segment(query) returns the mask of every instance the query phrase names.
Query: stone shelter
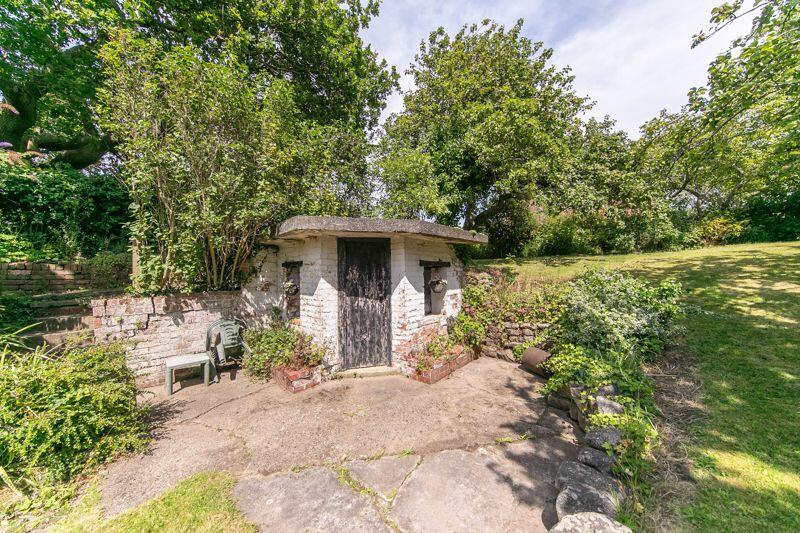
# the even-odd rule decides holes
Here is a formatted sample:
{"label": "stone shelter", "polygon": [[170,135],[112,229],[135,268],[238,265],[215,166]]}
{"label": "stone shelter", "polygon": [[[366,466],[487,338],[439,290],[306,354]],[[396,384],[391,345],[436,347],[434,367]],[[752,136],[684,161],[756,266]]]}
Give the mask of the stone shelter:
{"label": "stone shelter", "polygon": [[410,373],[409,355],[426,340],[446,329],[448,319],[459,313],[462,298],[463,266],[455,254],[453,244],[477,244],[489,242],[485,235],[425,221],[311,216],[296,216],[281,223],[275,235],[260,242],[263,247],[256,257],[253,278],[242,288],[242,296],[258,314],[276,313],[328,348],[328,355],[323,364],[333,371],[389,365]]}
{"label": "stone shelter", "polygon": [[143,297],[124,295],[92,300],[94,338],[98,341],[126,340],[129,347],[127,362],[141,387],[163,382],[166,358],[204,352],[208,324],[222,317],[238,317],[253,327],[264,326],[277,319],[288,321],[326,347],[325,369],[330,372],[360,368],[390,366],[410,375],[414,367],[411,355],[433,336],[442,332],[461,308],[463,268],[452,245],[487,243],[487,236],[426,221],[330,217],[296,216],[283,222],[274,234],[261,239],[250,265],[252,274],[241,290]]}

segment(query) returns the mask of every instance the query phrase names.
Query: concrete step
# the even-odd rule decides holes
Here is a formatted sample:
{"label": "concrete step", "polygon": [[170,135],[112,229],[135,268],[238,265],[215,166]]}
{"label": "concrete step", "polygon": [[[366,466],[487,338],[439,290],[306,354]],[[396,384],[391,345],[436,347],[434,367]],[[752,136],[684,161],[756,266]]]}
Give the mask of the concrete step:
{"label": "concrete step", "polygon": [[340,371],[335,373],[336,378],[355,378],[372,377],[392,375],[403,375],[399,368],[388,366],[376,366],[374,367],[368,367],[352,369]]}
{"label": "concrete step", "polygon": [[44,344],[54,347],[61,347],[69,341],[73,344],[80,345],[90,344],[92,338],[92,334],[91,330],[85,329],[74,331],[61,331],[33,333],[22,335],[22,339],[25,344],[31,348],[35,348]]}
{"label": "concrete step", "polygon": [[94,323],[92,314],[81,313],[75,314],[49,316],[43,316],[34,320],[39,324],[30,330],[33,332],[38,332],[74,331],[92,328]]}

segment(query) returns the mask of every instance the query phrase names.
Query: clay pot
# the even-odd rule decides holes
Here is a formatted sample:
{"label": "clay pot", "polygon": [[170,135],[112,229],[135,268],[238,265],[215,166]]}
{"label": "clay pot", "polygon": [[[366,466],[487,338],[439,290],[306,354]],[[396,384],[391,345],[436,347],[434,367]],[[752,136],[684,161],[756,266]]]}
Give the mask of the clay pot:
{"label": "clay pot", "polygon": [[540,366],[542,363],[551,357],[550,353],[535,347],[528,347],[523,353],[521,361],[523,368],[545,378],[549,377],[552,374]]}

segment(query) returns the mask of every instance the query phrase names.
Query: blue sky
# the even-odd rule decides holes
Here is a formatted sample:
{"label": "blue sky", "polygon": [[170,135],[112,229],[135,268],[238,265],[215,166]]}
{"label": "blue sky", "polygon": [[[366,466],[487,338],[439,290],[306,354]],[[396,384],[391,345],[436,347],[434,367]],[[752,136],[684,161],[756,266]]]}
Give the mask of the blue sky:
{"label": "blue sky", "polygon": [[[745,29],[746,21],[734,26],[697,48],[691,49],[692,35],[707,27],[710,10],[722,0],[518,0],[383,0],[380,15],[362,35],[375,50],[402,74],[412,60],[422,40],[439,25],[453,33],[463,25],[489,18],[506,25],[511,25],[521,18],[525,20],[524,34],[534,40],[540,40],[555,50],[554,64],[572,67],[577,92],[597,102],[590,114],[599,117],[608,115],[617,120],[619,127],[636,138],[640,125],[663,109],[676,112],[685,103],[688,89],[705,83],[707,65],[715,55],[727,48],[730,41]],[[390,98],[384,115],[402,109],[402,96],[394,93]],[[403,91],[411,88],[411,80],[406,75],[400,80]]]}

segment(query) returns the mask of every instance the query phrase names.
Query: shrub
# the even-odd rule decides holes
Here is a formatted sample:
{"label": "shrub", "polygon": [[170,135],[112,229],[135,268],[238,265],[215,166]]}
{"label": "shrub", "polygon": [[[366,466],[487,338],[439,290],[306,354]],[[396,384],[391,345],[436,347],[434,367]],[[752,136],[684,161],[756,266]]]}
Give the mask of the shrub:
{"label": "shrub", "polygon": [[603,385],[610,383],[614,368],[607,362],[602,360],[600,354],[589,349],[573,345],[567,344],[560,347],[555,354],[542,364],[544,368],[553,373],[543,388],[544,393],[554,392],[571,383],[581,383],[594,390]]}
{"label": "shrub", "polygon": [[532,323],[551,323],[557,318],[560,299],[558,295],[560,288],[525,286],[518,282],[515,273],[509,269],[492,269],[469,273],[467,282],[463,289],[463,299],[461,312],[450,329],[454,341],[474,348],[483,343],[489,333],[501,329],[504,322]]}
{"label": "shrub", "polygon": [[523,255],[527,257],[554,255],[589,254],[596,253],[600,251],[590,245],[586,233],[581,228],[577,217],[566,215],[558,215],[547,219],[534,232],[532,240],[526,244],[523,250]]}
{"label": "shrub", "polygon": [[246,342],[252,351],[252,355],[246,355],[243,360],[243,368],[248,374],[256,379],[269,379],[276,367],[285,366],[296,369],[319,365],[326,352],[324,347],[313,342],[311,337],[281,323],[277,324],[268,328],[246,330],[245,336]]}
{"label": "shrub", "polygon": [[129,283],[132,264],[132,256],[128,253],[123,253],[101,252],[87,262],[91,287],[99,289],[107,289],[124,287]]}
{"label": "shrub", "polygon": [[125,224],[129,219],[129,197],[122,184],[114,176],[75,170],[68,166],[59,164],[34,166],[26,162],[10,163],[5,155],[0,152],[0,232],[6,235],[0,239],[0,261],[5,254],[13,260],[70,260],[80,257],[91,257],[102,250],[118,250],[128,244]]}
{"label": "shrub", "polygon": [[125,363],[125,347],[119,343],[67,350],[59,356],[41,350],[0,354],[0,466],[16,489],[28,493],[42,487],[71,481],[76,476],[122,453],[143,448],[147,441],[146,409],[136,403],[137,390],[131,373]]}
{"label": "shrub", "polygon": [[717,217],[706,221],[699,225],[697,232],[699,238],[703,244],[712,245],[726,244],[734,241],[740,237],[743,231],[743,225],[728,218],[724,217]]}
{"label": "shrub", "polygon": [[454,338],[448,335],[440,335],[429,341],[420,355],[416,359],[415,367],[417,371],[431,370],[437,361],[450,360],[455,355],[453,351],[454,347],[458,344]]}
{"label": "shrub", "polygon": [[558,321],[559,329],[558,334],[562,341],[582,346],[615,357],[620,367],[638,367],[640,357],[658,352],[670,334],[672,322],[679,311],[678,299],[681,293],[680,285],[672,281],[666,281],[655,287],[624,273],[591,269],[570,284],[570,288],[564,300],[564,308]]}
{"label": "shrub", "polygon": [[0,293],[0,331],[12,332],[28,326],[34,322],[36,314],[34,310],[31,306],[32,299],[28,296],[8,293]]}

